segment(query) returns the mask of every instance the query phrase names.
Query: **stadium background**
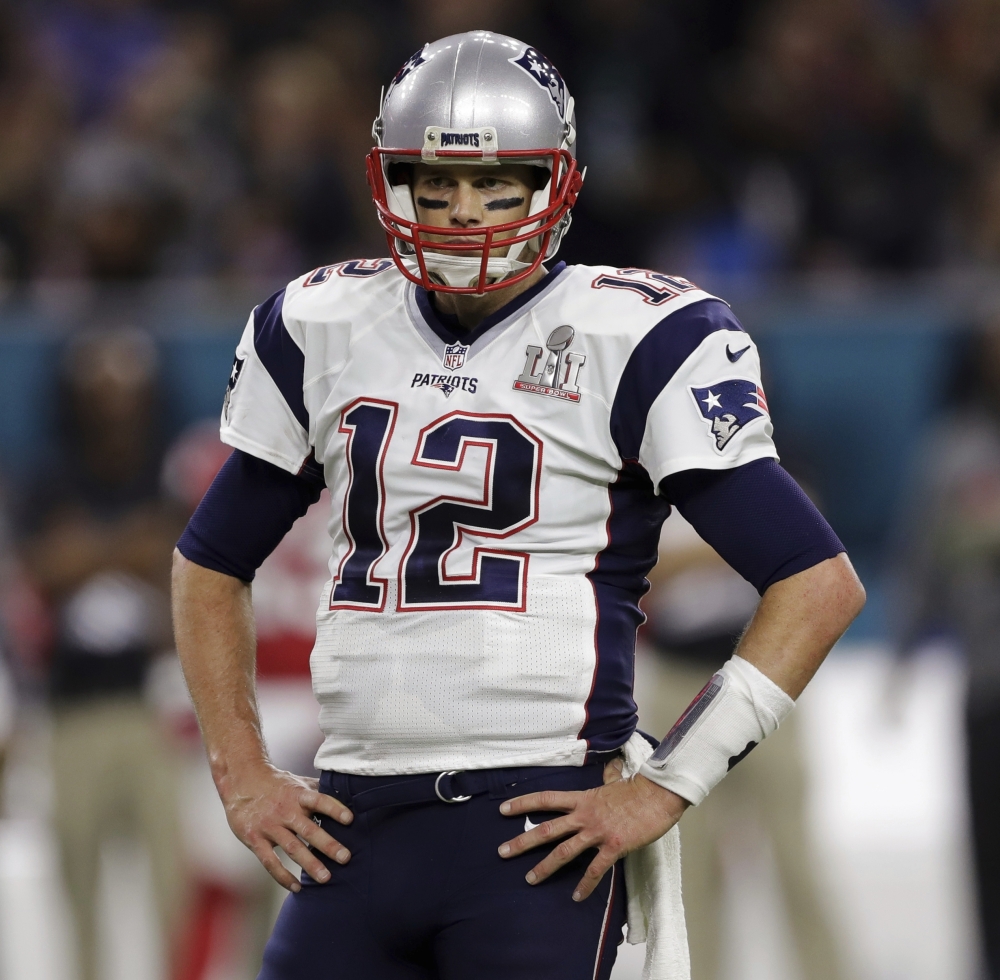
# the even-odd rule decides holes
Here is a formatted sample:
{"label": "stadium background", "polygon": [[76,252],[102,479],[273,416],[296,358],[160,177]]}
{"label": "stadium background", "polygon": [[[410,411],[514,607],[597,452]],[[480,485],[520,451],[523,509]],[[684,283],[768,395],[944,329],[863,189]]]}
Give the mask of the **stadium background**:
{"label": "stadium background", "polygon": [[[660,269],[685,276],[727,299],[760,346],[779,452],[812,486],[868,586],[869,604],[821,676],[806,714],[814,829],[840,937],[858,978],[971,978],[974,970],[958,718],[963,671],[945,638],[919,657],[900,717],[884,719],[879,695],[890,663],[892,609],[884,583],[918,445],[951,396],[967,336],[1000,323],[1000,5],[988,0],[477,0],[146,2],[139,0],[0,1],[0,478],[10,501],[57,446],[57,366],[65,338],[85,328],[137,328],[152,334],[161,354],[160,420],[165,441],[219,409],[236,339],[252,306],[295,275],[317,265],[386,253],[362,175],[379,88],[423,41],[467,29],[486,27],[529,40],[556,62],[578,102],[580,158],[590,169],[561,259]],[[731,977],[783,976],[781,914],[753,927],[754,883],[766,890],[766,855],[734,861],[732,948],[754,945],[754,931],[772,936],[762,961],[732,954]],[[42,879],[46,841],[26,829],[32,814],[16,786],[7,795],[8,873],[0,872],[0,916]],[[24,731],[39,732],[43,658],[17,668]],[[34,976],[63,980],[32,956],[34,939],[7,925],[0,967],[37,961]],[[39,849],[35,877],[10,856],[26,842]]]}

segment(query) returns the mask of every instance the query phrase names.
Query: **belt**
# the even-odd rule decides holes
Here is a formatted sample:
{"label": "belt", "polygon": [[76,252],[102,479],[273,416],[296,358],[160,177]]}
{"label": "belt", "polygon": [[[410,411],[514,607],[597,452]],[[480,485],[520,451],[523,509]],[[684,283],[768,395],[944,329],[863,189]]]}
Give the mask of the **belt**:
{"label": "belt", "polygon": [[[327,771],[321,781],[321,792],[330,792],[353,811],[362,812],[381,807],[425,803],[462,804],[476,796],[488,793],[494,798],[503,799],[517,794],[519,784],[561,773],[580,773],[583,767],[520,767],[518,768],[462,771],[455,770],[406,776],[366,777]],[[586,766],[603,764],[604,760],[599,758],[587,762]]]}

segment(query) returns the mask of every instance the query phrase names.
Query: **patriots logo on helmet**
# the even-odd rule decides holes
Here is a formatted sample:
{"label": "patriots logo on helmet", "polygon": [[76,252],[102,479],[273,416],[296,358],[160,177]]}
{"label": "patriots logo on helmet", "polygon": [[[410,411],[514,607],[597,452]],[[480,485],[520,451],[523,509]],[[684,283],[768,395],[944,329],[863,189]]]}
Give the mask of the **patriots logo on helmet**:
{"label": "patriots logo on helmet", "polygon": [[408,75],[416,68],[427,60],[422,57],[423,48],[410,56],[397,72],[390,83],[388,92],[391,92]]}
{"label": "patriots logo on helmet", "polygon": [[723,450],[739,430],[757,418],[768,417],[767,402],[762,388],[754,381],[743,379],[731,379],[722,381],[707,387],[691,387],[690,391],[704,419],[708,424],[717,450]]}
{"label": "patriots logo on helmet", "polygon": [[535,48],[528,46],[521,57],[508,59],[512,63],[517,65],[534,78],[537,83],[548,91],[559,112],[561,118],[565,121],[567,97],[565,84],[559,72],[550,60]]}

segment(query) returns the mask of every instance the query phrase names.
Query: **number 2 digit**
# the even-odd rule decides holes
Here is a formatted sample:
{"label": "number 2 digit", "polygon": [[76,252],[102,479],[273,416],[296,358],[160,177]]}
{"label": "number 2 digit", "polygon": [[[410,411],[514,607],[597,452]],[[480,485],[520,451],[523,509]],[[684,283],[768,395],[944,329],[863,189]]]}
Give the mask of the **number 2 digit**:
{"label": "number 2 digit", "polygon": [[482,494],[479,499],[442,495],[411,512],[411,539],[401,566],[398,608],[402,610],[425,608],[491,608],[524,611],[528,554],[478,546],[473,549],[471,574],[463,575],[448,574],[447,559],[460,547],[465,536],[505,539],[537,521],[539,479],[542,443],[511,417],[453,413],[422,430],[412,464],[447,471],[463,471],[469,446],[481,446],[487,450]]}
{"label": "number 2 digit", "polygon": [[[398,610],[462,608],[525,610],[528,554],[479,545],[473,547],[469,574],[448,573],[448,560],[467,537],[505,539],[537,521],[542,442],[510,416],[455,412],[432,423],[421,431],[411,464],[459,474],[466,469],[467,449],[475,445],[486,450],[482,495],[474,498],[442,494],[410,512],[411,536],[399,569]],[[347,458],[350,476],[343,507],[343,524],[350,546],[338,569],[331,592],[330,607],[380,612],[384,609],[387,581],[373,577],[374,566],[389,550],[383,526],[385,491],[383,472],[384,456],[395,426],[398,405],[373,399],[359,399],[342,412],[340,431],[348,435]]]}

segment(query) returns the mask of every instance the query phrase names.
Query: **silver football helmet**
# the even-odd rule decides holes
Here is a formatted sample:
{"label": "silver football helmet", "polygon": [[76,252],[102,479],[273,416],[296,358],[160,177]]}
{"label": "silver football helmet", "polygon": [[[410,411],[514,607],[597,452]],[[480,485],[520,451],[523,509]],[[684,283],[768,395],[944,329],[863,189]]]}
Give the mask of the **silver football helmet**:
{"label": "silver football helmet", "polygon": [[[544,260],[554,256],[571,220],[570,212],[584,180],[575,160],[576,133],[574,102],[554,65],[536,49],[516,39],[486,31],[472,31],[427,44],[400,68],[385,94],[372,130],[376,145],[368,156],[368,176],[380,222],[386,232],[392,257],[406,278],[430,290],[479,294],[507,286],[529,276]],[[527,218],[493,226],[450,229],[449,237],[470,240],[428,243],[426,235],[441,235],[441,228],[418,222],[410,185],[393,164],[422,162],[483,164],[520,163],[546,168],[549,175],[544,187],[533,194]],[[509,245],[506,256],[490,256],[491,249]]]}

